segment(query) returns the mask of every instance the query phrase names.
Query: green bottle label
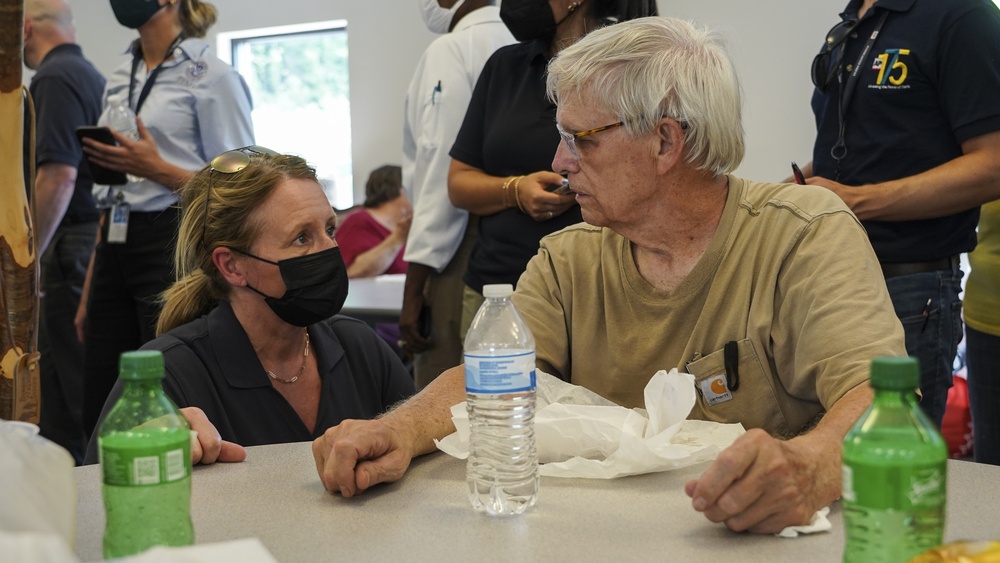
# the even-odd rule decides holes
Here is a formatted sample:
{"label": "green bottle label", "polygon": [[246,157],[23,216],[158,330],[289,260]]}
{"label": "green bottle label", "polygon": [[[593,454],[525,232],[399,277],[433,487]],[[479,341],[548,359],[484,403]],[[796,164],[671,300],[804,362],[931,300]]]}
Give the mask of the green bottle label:
{"label": "green bottle label", "polygon": [[178,429],[158,436],[151,440],[137,440],[133,437],[127,437],[127,433],[118,433],[99,438],[100,454],[104,484],[116,486],[135,486],[156,485],[173,482],[189,476],[191,471],[190,455],[190,432],[185,429]]}
{"label": "green bottle label", "polygon": [[946,488],[945,463],[937,463],[905,467],[856,463],[842,465],[842,497],[845,502],[858,504],[868,508],[906,510],[938,507],[944,505]]}

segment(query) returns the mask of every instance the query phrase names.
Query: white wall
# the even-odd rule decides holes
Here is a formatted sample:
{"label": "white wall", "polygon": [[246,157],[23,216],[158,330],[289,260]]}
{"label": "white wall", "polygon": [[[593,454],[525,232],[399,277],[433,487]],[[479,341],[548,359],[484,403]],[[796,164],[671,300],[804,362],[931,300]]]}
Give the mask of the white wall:
{"label": "white wall", "polygon": [[[735,60],[745,94],[744,115],[748,152],[738,174],[756,180],[778,180],[790,175],[789,161],[796,160],[802,165],[810,160],[814,129],[810,106],[809,65],[826,32],[835,22],[846,0],[658,0],[661,14],[685,18],[719,31],[726,40]],[[337,19],[348,20],[355,190],[360,201],[367,172],[382,164],[401,162],[402,100],[413,69],[423,49],[435,37],[424,28],[414,0],[212,0],[221,14],[208,39],[214,45],[216,32]],[[69,0],[76,17],[78,40],[87,56],[107,75],[126,58],[121,54],[136,33],[117,24],[107,0]]]}
{"label": "white wall", "polygon": [[744,94],[743,117],[747,148],[745,159],[736,173],[750,179],[766,181],[781,180],[791,175],[790,161],[794,160],[803,165],[811,160],[815,129],[810,103],[813,88],[810,79],[810,65],[829,28],[839,21],[838,15],[847,4],[847,0],[657,0],[661,14],[684,18],[718,31],[726,40],[729,51],[733,56]]}

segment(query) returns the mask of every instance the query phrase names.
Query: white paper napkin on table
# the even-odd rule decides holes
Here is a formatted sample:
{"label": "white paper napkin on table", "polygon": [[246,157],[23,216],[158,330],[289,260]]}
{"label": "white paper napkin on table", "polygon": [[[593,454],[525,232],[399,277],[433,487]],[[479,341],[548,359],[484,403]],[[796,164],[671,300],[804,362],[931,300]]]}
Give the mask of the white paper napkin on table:
{"label": "white paper napkin on table", "polygon": [[230,541],[181,547],[166,547],[162,546],[154,547],[140,554],[123,559],[123,563],[215,563],[219,561],[238,561],[242,563],[277,563],[277,561],[257,538],[245,538]]}
{"label": "white paper napkin on table", "polygon": [[790,526],[785,528],[780,532],[775,535],[786,538],[794,538],[801,534],[810,534],[820,532],[826,532],[832,530],[832,525],[827,517],[830,511],[830,507],[824,507],[815,513],[808,524],[800,526]]}
{"label": "white paper napkin on table", "polygon": [[24,532],[57,535],[69,547],[75,542],[76,502],[76,482],[73,475],[74,459],[65,449],[39,435],[39,429],[36,425],[22,422],[0,420],[0,529],[11,533]]}
{"label": "white paper napkin on table", "polygon": [[[616,405],[584,388],[566,383],[548,374],[538,371],[535,428],[541,475],[560,477],[610,478],[675,469],[714,459],[719,452],[744,433],[743,425],[685,420],[696,401],[693,376],[673,370],[659,371],[651,378],[644,391],[646,409],[629,409]],[[457,431],[436,443],[441,450],[460,459],[467,459],[469,428],[465,402],[452,406],[452,415]]]}
{"label": "white paper napkin on table", "polygon": [[[741,424],[726,424],[686,419],[696,400],[693,375],[673,371],[658,371],[645,387],[644,396],[647,409],[625,409],[584,388],[570,384],[541,371],[537,372],[535,428],[541,475],[559,477],[610,478],[675,469],[714,459],[719,452],[745,432]],[[435,442],[440,450],[459,459],[466,459],[468,455],[469,425],[466,404],[462,401],[451,409],[456,432]],[[787,527],[776,535],[786,537],[829,531],[832,527],[826,507],[817,512],[807,525]]]}

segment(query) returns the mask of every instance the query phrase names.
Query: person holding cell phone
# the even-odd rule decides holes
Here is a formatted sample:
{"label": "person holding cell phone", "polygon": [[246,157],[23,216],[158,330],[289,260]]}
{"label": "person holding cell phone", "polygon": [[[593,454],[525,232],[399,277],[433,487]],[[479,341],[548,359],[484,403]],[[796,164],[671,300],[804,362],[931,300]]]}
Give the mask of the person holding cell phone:
{"label": "person holding cell phone", "polygon": [[546,98],[544,87],[547,63],[564,48],[570,46],[591,31],[621,21],[659,14],[654,0],[594,0],[563,2],[536,0],[506,0],[500,4],[500,16],[519,43],[498,49],[487,62],[478,80],[463,123],[450,154],[452,158],[448,179],[449,198],[454,206],[480,216],[477,237],[465,274],[461,330],[464,335],[483,300],[482,287],[488,284],[516,284],[543,237],[583,220],[573,193],[552,193],[563,184],[563,178],[552,170],[551,163],[562,134],[576,137],[581,147],[601,144],[602,132],[617,126],[590,131],[559,132],[554,124],[556,105]]}
{"label": "person holding cell phone", "polygon": [[138,140],[112,130],[116,144],[106,144],[93,139],[83,139],[83,149],[91,163],[130,175],[126,184],[94,189],[104,210],[100,233],[77,318],[77,328],[84,342],[86,375],[84,424],[92,431],[116,376],[119,353],[136,349],[154,337],[156,320],[160,311],[159,296],[173,281],[172,248],[178,225],[177,190],[217,153],[254,143],[250,94],[244,81],[235,70],[212,54],[204,36],[217,19],[216,7],[200,0],[109,0],[118,22],[139,32],[126,55],[127,59],[109,78],[104,95],[104,111],[98,125],[108,125],[109,112],[125,104],[137,114]]}

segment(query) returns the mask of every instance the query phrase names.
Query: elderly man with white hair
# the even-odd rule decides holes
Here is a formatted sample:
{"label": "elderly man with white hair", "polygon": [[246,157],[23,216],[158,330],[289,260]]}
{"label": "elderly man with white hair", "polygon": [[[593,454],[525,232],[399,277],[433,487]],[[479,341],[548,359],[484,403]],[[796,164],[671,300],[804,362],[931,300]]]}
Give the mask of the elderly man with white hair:
{"label": "elderly man with white hair", "polygon": [[[803,522],[840,495],[840,441],[869,403],[868,364],[874,356],[905,354],[902,333],[863,227],[837,196],[825,190],[785,184],[756,183],[731,175],[744,155],[739,88],[731,60],[714,35],[676,18],[638,19],[593,32],[552,60],[548,73],[548,93],[558,102],[557,125],[562,137],[552,168],[568,177],[586,222],[547,236],[519,282],[513,299],[536,338],[537,367],[629,407],[643,406],[643,389],[655,370],[675,368],[694,374],[698,398],[689,418],[741,423],[751,430],[722,452],[700,478],[686,485],[694,509],[732,529],[766,533]],[[318,472],[326,488],[352,497],[374,484],[400,478],[414,455],[434,450],[432,439],[452,431],[449,407],[465,398],[462,366],[448,370],[421,393],[378,421],[344,421],[313,443]]]}

